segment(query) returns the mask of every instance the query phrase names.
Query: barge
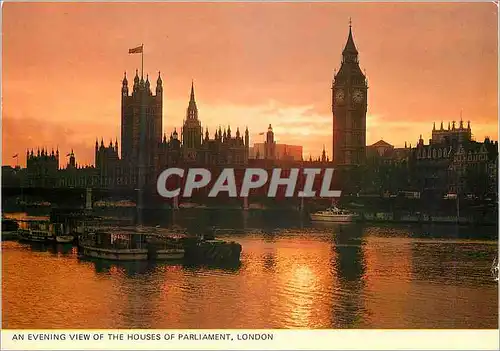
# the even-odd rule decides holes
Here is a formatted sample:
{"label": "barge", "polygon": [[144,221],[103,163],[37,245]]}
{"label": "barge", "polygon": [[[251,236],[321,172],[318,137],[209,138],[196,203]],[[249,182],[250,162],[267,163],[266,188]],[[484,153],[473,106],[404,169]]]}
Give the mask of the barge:
{"label": "barge", "polygon": [[17,231],[17,236],[19,241],[32,242],[42,242],[65,243],[72,243],[74,239],[74,235],[66,231],[62,223],[52,223],[47,220],[19,220],[18,223],[19,227]]}
{"label": "barge", "polygon": [[78,236],[78,248],[81,255],[88,257],[119,261],[174,261],[181,260],[191,263],[230,263],[239,262],[242,248],[239,243],[214,239],[212,232],[200,237],[190,237],[184,234],[161,229],[140,227],[132,228],[91,228],[87,227],[84,233]]}
{"label": "barge", "polygon": [[87,228],[85,232],[78,237],[78,248],[81,254],[88,257],[120,261],[135,261],[156,260],[163,261],[183,259],[185,250],[180,242],[174,239],[136,230],[127,230],[127,228],[103,228],[95,229]]}

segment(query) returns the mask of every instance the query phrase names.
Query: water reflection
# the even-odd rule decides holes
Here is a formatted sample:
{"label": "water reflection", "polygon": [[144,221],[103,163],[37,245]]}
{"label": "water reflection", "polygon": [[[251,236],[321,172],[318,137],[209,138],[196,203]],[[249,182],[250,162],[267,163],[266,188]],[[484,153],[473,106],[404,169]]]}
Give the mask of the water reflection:
{"label": "water reflection", "polygon": [[212,270],[218,270],[225,271],[231,273],[237,273],[239,269],[240,269],[242,265],[241,262],[226,262],[222,263],[215,263],[197,264],[193,264],[189,263],[182,264],[182,267],[187,270],[193,270],[193,271],[202,269],[205,270],[205,269]]}
{"label": "water reflection", "polygon": [[432,241],[416,241],[411,244],[412,252],[412,260],[418,258],[419,262],[413,262],[412,267],[412,273],[416,279],[424,281],[433,281],[442,284],[451,284],[458,281],[463,284],[472,285],[483,283],[488,283],[483,279],[490,273],[491,267],[491,263],[497,255],[497,247],[491,243],[473,242],[462,240],[455,240],[453,246],[448,246],[449,242],[444,242],[440,240],[434,240]]}
{"label": "water reflection", "polygon": [[106,274],[110,274],[114,273],[119,272],[124,275],[130,277],[137,275],[146,275],[150,274],[155,270],[157,265],[150,261],[135,261],[129,262],[104,260],[95,258],[83,257],[78,257],[79,262],[88,264],[94,267],[95,273]]}
{"label": "water reflection", "polygon": [[69,244],[63,243],[56,243],[34,242],[26,242],[21,244],[25,247],[34,252],[48,252],[54,255],[59,255],[68,256],[76,254],[76,249],[70,242]]}
{"label": "water reflection", "polygon": [[221,230],[220,238],[239,241],[243,247],[240,265],[234,266],[217,266],[138,262],[115,262],[78,258],[72,246],[2,242],[4,327],[13,328],[301,328],[472,328],[494,327],[498,326],[498,287],[491,282],[490,270],[492,259],[497,253],[497,241],[473,239],[475,229],[415,226],[308,224],[300,229],[300,222],[292,218],[287,227],[285,219],[276,220],[257,212],[229,211],[204,214],[199,221],[195,210],[184,216],[180,214],[166,225],[178,225],[194,233],[212,224]]}
{"label": "water reflection", "polygon": [[337,294],[338,301],[334,306],[332,313],[332,325],[339,328],[354,328],[359,327],[358,323],[364,312],[363,297],[365,266],[365,260],[363,250],[363,240],[362,242],[363,229],[361,226],[353,224],[344,226],[340,225],[336,231],[333,247],[336,255],[332,266],[335,267],[337,274]]}
{"label": "water reflection", "polygon": [[363,243],[362,239],[363,229],[360,225],[350,225],[348,226],[340,226],[334,238],[335,250],[337,255],[336,264],[339,278],[343,281],[361,281],[364,274],[365,264],[362,247]]}
{"label": "water reflection", "polygon": [[263,255],[263,267],[265,271],[274,272],[276,268],[276,264],[275,253],[268,252]]}

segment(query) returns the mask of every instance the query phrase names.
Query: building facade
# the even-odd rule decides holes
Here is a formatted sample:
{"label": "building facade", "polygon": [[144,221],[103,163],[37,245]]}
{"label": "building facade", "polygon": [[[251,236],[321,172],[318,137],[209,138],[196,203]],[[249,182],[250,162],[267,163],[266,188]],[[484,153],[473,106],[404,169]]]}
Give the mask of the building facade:
{"label": "building facade", "polygon": [[252,159],[282,160],[295,161],[302,161],[303,157],[303,150],[302,146],[294,145],[282,144],[276,143],[275,138],[274,132],[270,123],[266,135],[266,141],[262,143],[254,143],[249,156]]}
{"label": "building facade", "polygon": [[[457,127],[455,121],[448,123],[448,128],[444,129],[442,121],[439,130],[433,125],[432,137],[426,146],[421,135],[412,155],[412,166],[419,188],[423,191],[431,191],[455,194],[496,192],[497,184],[498,142],[492,141],[487,136],[483,142],[473,141],[470,121],[465,128],[462,119]],[[474,185],[481,183],[481,187]]]}

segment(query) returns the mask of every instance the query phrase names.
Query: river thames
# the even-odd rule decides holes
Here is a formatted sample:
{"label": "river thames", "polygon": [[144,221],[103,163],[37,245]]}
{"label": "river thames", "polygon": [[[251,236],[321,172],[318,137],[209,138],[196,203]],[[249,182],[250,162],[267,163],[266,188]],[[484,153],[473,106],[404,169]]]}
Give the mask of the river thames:
{"label": "river thames", "polygon": [[49,246],[19,243],[12,241],[2,242],[2,286],[3,328],[104,328],[406,328],[498,328],[498,283],[494,281],[491,269],[499,250],[495,227],[473,228],[451,226],[315,225],[308,223],[288,226],[281,224],[233,230],[227,228],[217,237],[240,242],[243,247],[240,266],[234,267],[185,266],[181,263],[157,264],[144,262],[120,263],[80,259],[72,246]]}

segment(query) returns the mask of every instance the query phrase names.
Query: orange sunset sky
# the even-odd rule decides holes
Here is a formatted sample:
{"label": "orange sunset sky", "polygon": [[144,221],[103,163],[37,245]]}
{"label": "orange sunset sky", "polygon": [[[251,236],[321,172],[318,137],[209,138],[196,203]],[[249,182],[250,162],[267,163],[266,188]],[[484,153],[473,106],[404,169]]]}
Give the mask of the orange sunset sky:
{"label": "orange sunset sky", "polygon": [[360,3],[356,4],[322,3],[3,3],[2,91],[2,164],[17,164],[12,155],[19,153],[19,164],[25,166],[26,148],[58,148],[64,157],[73,147],[78,164],[93,164],[95,137],[120,141],[121,81],[126,70],[131,83],[136,68],[140,68],[140,55],[128,55],[128,49],[144,43],[144,70],[151,78],[154,89],[159,70],[162,74],[164,90],[163,126],[167,135],[181,127],[188,102],[191,82],[194,78],[200,120],[204,128],[208,127],[212,138],[216,127],[230,125],[232,129],[249,127],[251,143],[264,141],[259,135],[271,122],[278,142],[304,145],[304,157],[319,156],[324,144],[330,156],[332,145],[331,85],[334,69],[339,69],[342,50],[346,42],[350,16],[361,66],[366,72],[369,86],[367,124],[367,145],[382,139],[396,146],[403,146],[406,141],[414,146],[421,133],[426,141],[430,138],[433,122],[460,120],[461,109],[465,121],[470,120],[474,137],[481,142],[486,135],[496,140],[498,136],[497,6],[493,3]]}

